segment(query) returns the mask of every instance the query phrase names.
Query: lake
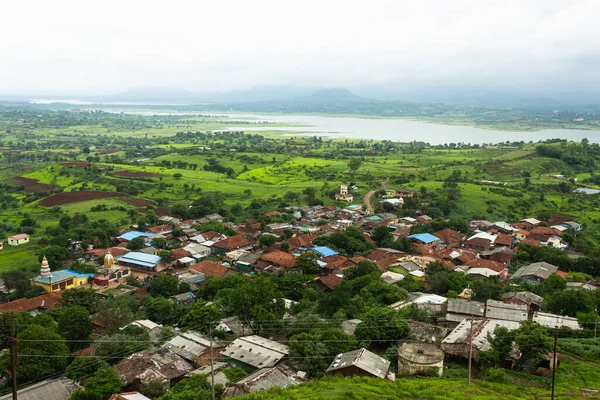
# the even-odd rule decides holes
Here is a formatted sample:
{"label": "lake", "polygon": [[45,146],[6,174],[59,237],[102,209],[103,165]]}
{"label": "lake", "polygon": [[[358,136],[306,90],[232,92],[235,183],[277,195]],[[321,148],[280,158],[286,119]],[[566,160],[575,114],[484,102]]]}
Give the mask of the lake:
{"label": "lake", "polygon": [[313,136],[320,136],[332,138],[353,138],[383,140],[398,142],[423,141],[433,144],[456,143],[469,143],[473,144],[496,143],[510,141],[537,141],[555,138],[567,139],[577,141],[587,137],[592,143],[600,143],[600,131],[561,129],[550,129],[531,132],[517,132],[490,130],[469,126],[446,125],[403,119],[340,117],[309,115],[268,115],[229,113],[214,113],[218,115],[238,119],[302,125],[295,127],[227,127],[228,130],[261,131],[265,130],[295,132],[293,135]]}

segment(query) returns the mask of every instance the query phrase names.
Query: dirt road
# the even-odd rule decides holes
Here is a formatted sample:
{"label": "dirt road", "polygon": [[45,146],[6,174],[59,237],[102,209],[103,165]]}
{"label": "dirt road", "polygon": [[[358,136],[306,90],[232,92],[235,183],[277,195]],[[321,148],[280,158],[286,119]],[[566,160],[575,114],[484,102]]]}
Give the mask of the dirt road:
{"label": "dirt road", "polygon": [[371,201],[371,198],[375,192],[376,192],[387,187],[387,181],[383,181],[381,185],[381,188],[379,189],[374,190],[370,191],[365,195],[364,200],[365,205],[366,203],[367,209],[371,215],[374,214],[374,208]]}

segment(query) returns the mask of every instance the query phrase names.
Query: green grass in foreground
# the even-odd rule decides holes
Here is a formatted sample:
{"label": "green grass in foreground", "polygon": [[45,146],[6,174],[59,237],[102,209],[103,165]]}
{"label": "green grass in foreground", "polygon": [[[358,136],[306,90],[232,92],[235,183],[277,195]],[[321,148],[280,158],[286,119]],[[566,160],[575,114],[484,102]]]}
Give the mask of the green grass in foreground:
{"label": "green grass in foreground", "polygon": [[[275,389],[262,393],[253,394],[240,398],[246,400],[354,399],[364,400],[379,399],[467,399],[472,400],[495,399],[531,399],[550,398],[551,377],[539,377],[517,372],[506,371],[507,379],[506,383],[495,383],[477,379],[469,386],[465,378],[450,379],[446,378],[406,378],[400,377],[394,382],[373,378],[358,378],[328,377],[285,389]],[[556,397],[563,399],[575,399],[584,398],[580,391],[581,388],[600,389],[599,375],[600,367],[595,364],[579,362],[564,358],[561,362],[556,379]]]}
{"label": "green grass in foreground", "polygon": [[37,253],[41,247],[33,243],[24,244],[19,246],[9,246],[5,241],[4,245],[4,249],[0,251],[0,274],[15,269],[29,269],[39,267],[39,262]]}

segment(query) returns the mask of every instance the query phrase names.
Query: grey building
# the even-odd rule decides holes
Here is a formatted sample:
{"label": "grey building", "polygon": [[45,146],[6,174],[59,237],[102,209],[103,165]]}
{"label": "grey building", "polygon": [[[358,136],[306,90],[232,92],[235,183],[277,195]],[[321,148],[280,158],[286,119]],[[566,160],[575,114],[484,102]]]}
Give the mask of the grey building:
{"label": "grey building", "polygon": [[391,363],[387,360],[371,352],[364,348],[337,355],[332,363],[327,370],[327,374],[332,374],[348,376],[362,376],[383,378],[387,378]]}

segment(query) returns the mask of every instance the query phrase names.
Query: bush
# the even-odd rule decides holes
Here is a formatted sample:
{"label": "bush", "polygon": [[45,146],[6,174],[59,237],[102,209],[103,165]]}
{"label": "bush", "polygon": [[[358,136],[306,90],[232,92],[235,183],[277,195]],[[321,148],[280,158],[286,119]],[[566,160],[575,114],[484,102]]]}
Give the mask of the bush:
{"label": "bush", "polygon": [[485,380],[492,382],[506,384],[513,384],[512,380],[506,373],[504,369],[496,367],[494,367],[487,370],[485,376]]}

